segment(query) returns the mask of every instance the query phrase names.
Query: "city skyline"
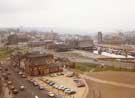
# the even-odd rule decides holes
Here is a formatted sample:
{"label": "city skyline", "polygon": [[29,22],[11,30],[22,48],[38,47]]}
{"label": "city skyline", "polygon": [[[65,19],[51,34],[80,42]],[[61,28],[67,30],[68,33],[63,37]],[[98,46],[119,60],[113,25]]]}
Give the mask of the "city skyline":
{"label": "city skyline", "polygon": [[0,1],[0,18],[1,24],[0,22],[0,27],[16,27],[20,26],[29,27],[48,27],[53,29],[57,31],[62,31],[69,32],[71,31],[76,32],[80,31],[81,32],[95,32],[99,31],[106,32],[113,32],[121,30],[124,31],[128,31],[135,30],[135,20],[134,22],[135,10],[134,5],[135,1],[131,0],[124,0],[126,1],[118,0],[101,0],[103,1],[95,0],[58,0],[60,1],[52,0],[11,0],[3,0],[5,1]]}

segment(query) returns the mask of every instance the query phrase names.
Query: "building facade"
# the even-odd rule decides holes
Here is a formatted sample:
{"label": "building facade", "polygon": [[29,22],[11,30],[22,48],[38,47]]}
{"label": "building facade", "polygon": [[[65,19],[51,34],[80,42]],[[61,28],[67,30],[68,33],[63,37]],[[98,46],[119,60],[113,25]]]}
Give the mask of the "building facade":
{"label": "building facade", "polygon": [[12,55],[11,58],[11,63],[12,65],[17,67],[23,71],[27,74],[33,76],[46,75],[52,73],[58,72],[62,72],[63,71],[62,67],[63,68],[60,63],[61,62],[57,62],[57,61],[52,54],[48,54],[44,53],[45,54],[35,53],[25,53],[27,54],[19,55],[21,54]]}
{"label": "building facade", "polygon": [[49,54],[39,54],[37,55],[29,55],[25,57],[25,62],[24,60],[25,68],[25,72],[29,74],[30,75],[34,76],[41,75],[46,75],[50,73],[60,72],[62,71],[62,67],[57,64],[56,63],[54,58],[53,55]]}
{"label": "building facade", "polygon": [[98,39],[98,44],[101,44],[103,41],[102,36],[102,32],[98,32],[97,41]]}
{"label": "building facade", "polygon": [[79,40],[78,43],[78,48],[81,49],[88,50],[92,50],[94,46],[93,41],[94,40],[89,40],[91,39],[87,40]]}

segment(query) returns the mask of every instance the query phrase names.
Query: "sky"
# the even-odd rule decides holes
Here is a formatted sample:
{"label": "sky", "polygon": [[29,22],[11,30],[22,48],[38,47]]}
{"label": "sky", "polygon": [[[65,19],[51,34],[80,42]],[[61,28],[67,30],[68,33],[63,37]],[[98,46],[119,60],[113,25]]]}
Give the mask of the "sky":
{"label": "sky", "polygon": [[53,28],[77,30],[91,32],[101,31],[106,32],[118,31],[120,30],[124,31],[131,30],[135,30],[135,0],[0,0],[0,27],[14,27],[18,26],[31,27],[49,27]]}

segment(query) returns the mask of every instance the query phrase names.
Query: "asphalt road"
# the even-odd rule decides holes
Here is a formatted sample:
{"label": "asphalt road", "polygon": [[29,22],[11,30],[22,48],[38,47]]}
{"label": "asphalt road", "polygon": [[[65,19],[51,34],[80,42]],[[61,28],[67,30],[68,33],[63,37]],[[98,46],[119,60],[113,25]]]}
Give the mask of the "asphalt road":
{"label": "asphalt road", "polygon": [[[34,85],[27,80],[28,79],[23,78],[14,71],[14,68],[7,66],[9,70],[8,72],[12,73],[11,74],[10,76],[9,74],[9,80],[11,80],[12,81],[14,86],[16,87],[14,88],[17,88],[19,92],[17,93],[19,94],[15,94],[14,97],[15,98],[35,98],[35,96],[38,96],[40,98],[51,98],[47,95],[48,91],[47,89],[43,90],[39,90],[39,88],[34,86],[32,86]],[[19,90],[19,88],[22,84],[25,88],[25,90],[23,91]]]}

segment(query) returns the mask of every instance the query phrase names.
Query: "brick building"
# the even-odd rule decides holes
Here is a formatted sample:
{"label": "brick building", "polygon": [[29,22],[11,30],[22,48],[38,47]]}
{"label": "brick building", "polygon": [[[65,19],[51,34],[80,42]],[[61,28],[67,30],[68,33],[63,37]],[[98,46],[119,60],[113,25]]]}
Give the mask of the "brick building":
{"label": "brick building", "polygon": [[53,55],[49,54],[39,54],[37,55],[30,55],[26,56],[24,63],[25,65],[25,72],[29,74],[30,75],[36,76],[39,75],[46,75],[50,73],[60,72],[62,71],[62,67],[58,64],[56,62]]}
{"label": "brick building", "polygon": [[50,73],[61,72],[62,70],[61,62],[60,62],[55,58],[54,57],[52,54],[47,54],[45,53],[41,54],[37,52],[33,53],[35,52],[31,53],[22,54],[18,53],[20,54],[17,53],[15,56],[15,54],[11,56],[11,63],[12,65],[17,67],[24,71],[26,74],[34,76],[42,75],[46,75]]}

